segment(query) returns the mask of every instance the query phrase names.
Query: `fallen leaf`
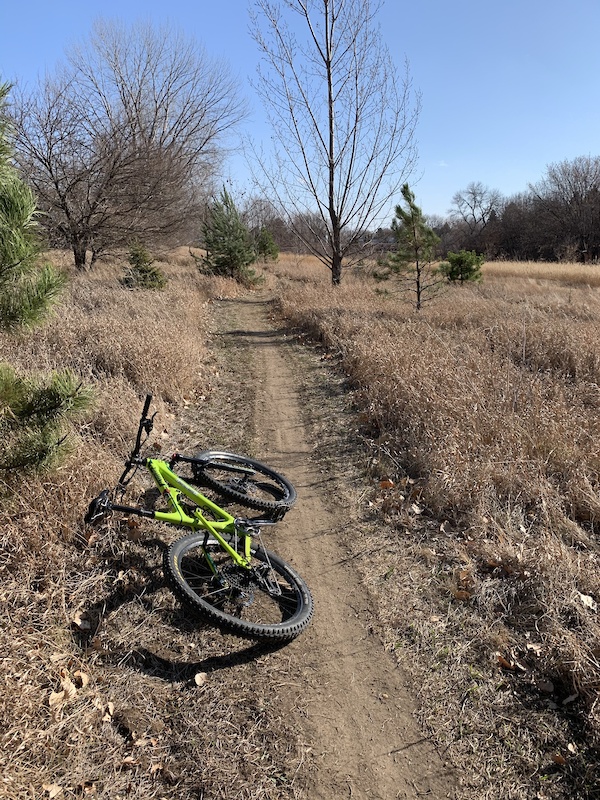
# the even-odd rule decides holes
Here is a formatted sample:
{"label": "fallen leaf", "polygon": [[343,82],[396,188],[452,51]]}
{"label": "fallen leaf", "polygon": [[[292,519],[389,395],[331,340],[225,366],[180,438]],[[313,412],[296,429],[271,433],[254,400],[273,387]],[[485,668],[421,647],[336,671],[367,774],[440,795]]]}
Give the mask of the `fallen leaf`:
{"label": "fallen leaf", "polygon": [[471,599],[472,595],[471,593],[465,590],[453,590],[453,595],[457,600],[462,601],[467,601]]}
{"label": "fallen leaf", "polygon": [[197,686],[201,686],[205,684],[207,682],[208,678],[208,674],[204,672],[200,672],[195,674],[194,678],[194,682],[195,682]]}
{"label": "fallen leaf", "polygon": [[49,704],[51,708],[53,708],[61,704],[65,699],[65,694],[62,690],[58,692],[51,692],[49,699]]}
{"label": "fallen leaf", "polygon": [[505,658],[500,652],[496,652],[497,661],[502,668],[510,670],[514,670],[514,665]]}
{"label": "fallen leaf", "polygon": [[559,753],[553,753],[552,758],[553,762],[560,765],[566,765],[567,762],[565,758]]}
{"label": "fallen leaf", "polygon": [[88,675],[80,670],[75,671],[73,676],[76,682],[79,686],[79,688],[84,688],[89,685],[90,679]]}
{"label": "fallen leaf", "polygon": [[134,746],[139,748],[150,746],[156,746],[158,742],[157,738],[151,737],[153,738],[147,737],[143,737],[134,741]]}
{"label": "fallen leaf", "polygon": [[102,719],[103,722],[111,722],[114,714],[114,703],[111,701],[109,701],[105,708],[104,713]]}
{"label": "fallen leaf", "polygon": [[86,611],[81,610],[76,612],[73,616],[72,620],[73,624],[81,630],[91,630],[91,621],[90,621]]}
{"label": "fallen leaf", "polygon": [[580,600],[583,605],[596,613],[598,607],[596,602],[591,596],[581,593],[582,592],[577,592]]}
{"label": "fallen leaf", "polygon": [[63,669],[61,672],[61,685],[65,695],[65,699],[68,700],[72,699],[76,696],[77,692],[77,688],[72,681],[67,671]]}
{"label": "fallen leaf", "polygon": [[61,795],[63,791],[62,787],[55,783],[53,784],[43,784],[42,788],[47,794],[50,799],[51,800]]}

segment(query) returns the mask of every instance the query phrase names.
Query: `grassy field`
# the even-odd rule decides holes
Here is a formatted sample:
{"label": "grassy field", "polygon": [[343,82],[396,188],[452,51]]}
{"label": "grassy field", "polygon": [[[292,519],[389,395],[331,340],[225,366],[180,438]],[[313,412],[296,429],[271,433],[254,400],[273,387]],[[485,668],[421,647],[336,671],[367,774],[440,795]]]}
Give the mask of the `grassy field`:
{"label": "grassy field", "polygon": [[592,266],[495,263],[485,266],[482,285],[449,287],[418,314],[391,286],[382,297],[361,273],[347,276],[341,289],[331,289],[324,268],[288,257],[275,267],[279,282],[279,307],[290,323],[309,334],[349,376],[371,479],[364,542],[371,554],[363,573],[378,597],[390,647],[418,672],[423,718],[449,751],[455,764],[476,765],[471,787],[475,797],[597,797],[598,772],[600,657],[598,541],[600,458],[600,269]]}
{"label": "grassy field", "polygon": [[[125,291],[118,283],[126,262],[101,263],[91,274],[73,274],[70,288],[54,316],[40,332],[0,338],[2,356],[25,369],[42,370],[70,366],[95,387],[96,403],[86,422],[71,431],[71,455],[56,473],[34,479],[16,493],[2,486],[0,588],[3,623],[0,629],[1,799],[14,800],[101,798],[108,800],[241,798],[294,796],[279,789],[281,770],[297,768],[291,751],[294,741],[277,715],[277,694],[269,665],[258,666],[260,651],[236,661],[239,639],[218,636],[214,629],[189,621],[163,585],[160,546],[155,529],[131,528],[116,519],[94,531],[81,523],[89,501],[103,487],[114,485],[133,442],[144,394],[149,391],[155,395],[155,440],[186,443],[201,435],[198,424],[181,431],[179,420],[186,405],[204,404],[203,422],[215,437],[222,431],[221,413],[237,389],[223,384],[216,361],[206,348],[209,299],[236,295],[237,287],[231,282],[201,277],[188,258],[175,255],[162,266],[170,280],[164,292]],[[230,671],[240,681],[235,693],[223,692],[213,673],[228,681]],[[237,447],[234,424],[226,432],[230,445]]]}
{"label": "grassy field", "polygon": [[[600,652],[598,542],[599,521],[600,269],[575,265],[493,264],[485,266],[482,285],[448,288],[417,314],[389,284],[384,297],[366,270],[347,274],[341,287],[332,289],[327,271],[307,258],[287,256],[268,268],[265,287],[302,342],[348,378],[365,481],[356,549],[370,557],[355,560],[377,599],[387,644],[414,679],[423,723],[464,775],[465,798],[598,798]],[[163,292],[128,292],[117,283],[124,265],[105,262],[91,273],[75,274],[58,312],[40,332],[0,337],[1,356],[24,369],[73,368],[95,387],[97,403],[85,422],[72,431],[72,454],[59,472],[31,481],[17,496],[4,486],[0,572],[4,624],[0,632],[2,798],[36,800],[40,798],[295,798],[284,773],[298,768],[297,743],[279,718],[268,664],[232,663],[253,688],[242,704],[228,704],[210,681],[192,698],[184,689],[195,680],[190,653],[198,653],[198,663],[228,658],[227,642],[187,625],[160,581],[160,553],[131,529],[114,524],[95,538],[82,530],[81,516],[91,496],[115,479],[137,423],[142,395],[151,390],[158,400],[157,430],[172,438],[182,409],[200,401],[217,431],[221,412],[241,387],[227,381],[206,342],[210,300],[239,292],[231,282],[199,276],[183,250],[162,265],[170,280]]]}

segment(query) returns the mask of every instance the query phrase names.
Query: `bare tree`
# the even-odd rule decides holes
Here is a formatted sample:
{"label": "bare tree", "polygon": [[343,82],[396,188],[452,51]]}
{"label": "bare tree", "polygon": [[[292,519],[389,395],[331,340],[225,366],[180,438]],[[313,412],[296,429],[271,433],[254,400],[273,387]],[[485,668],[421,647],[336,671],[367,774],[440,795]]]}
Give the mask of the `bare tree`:
{"label": "bare tree", "polygon": [[566,258],[573,257],[585,263],[600,258],[600,157],[584,156],[549,165],[545,176],[536,184],[529,187],[545,216],[553,219],[558,228],[559,235],[562,245],[559,257]]}
{"label": "bare tree", "polygon": [[463,231],[459,247],[468,247],[481,250],[485,248],[485,239],[484,232],[488,226],[496,217],[501,210],[503,203],[503,196],[498,190],[489,188],[480,182],[472,182],[463,190],[456,193],[453,198],[453,208],[450,213],[452,218],[459,224]]}
{"label": "bare tree", "polygon": [[341,283],[342,264],[356,258],[369,228],[389,209],[390,202],[411,171],[416,159],[415,130],[421,99],[413,93],[407,64],[403,76],[398,75],[375,21],[381,2],[368,0],[256,0],[252,29],[263,56],[257,87],[263,99],[273,131],[273,154],[266,156],[253,152],[262,174],[256,178],[263,192],[273,197],[309,250],[330,269],[333,284]]}
{"label": "bare tree", "polygon": [[17,106],[18,131],[17,154],[21,166],[37,194],[40,206],[46,212],[51,234],[71,246],[77,267],[84,268],[88,250],[93,258],[105,248],[126,243],[136,236],[149,243],[166,242],[182,235],[182,229],[196,200],[197,188],[209,182],[219,165],[225,135],[244,117],[244,106],[225,63],[211,58],[192,40],[167,27],[156,29],[146,22],[129,27],[98,20],[88,44],[71,52],[66,63],[54,77],[47,77],[31,95],[22,97]]}

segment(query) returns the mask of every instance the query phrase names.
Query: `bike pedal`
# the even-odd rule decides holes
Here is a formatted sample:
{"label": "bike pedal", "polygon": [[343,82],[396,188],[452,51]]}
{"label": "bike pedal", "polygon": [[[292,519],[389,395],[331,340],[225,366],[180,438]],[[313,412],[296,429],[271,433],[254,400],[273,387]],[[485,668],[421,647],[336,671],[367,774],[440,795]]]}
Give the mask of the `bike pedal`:
{"label": "bike pedal", "polygon": [[109,493],[108,490],[103,490],[89,505],[88,510],[84,518],[84,523],[93,525],[106,516],[110,510],[110,502],[108,498]]}

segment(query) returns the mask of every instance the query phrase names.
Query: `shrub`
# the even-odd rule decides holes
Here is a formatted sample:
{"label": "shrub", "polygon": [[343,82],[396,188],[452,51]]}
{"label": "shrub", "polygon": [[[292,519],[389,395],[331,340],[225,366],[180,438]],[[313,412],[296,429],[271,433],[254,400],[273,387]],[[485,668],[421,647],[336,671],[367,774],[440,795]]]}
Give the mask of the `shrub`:
{"label": "shrub", "polygon": [[485,260],[483,255],[479,255],[474,251],[468,251],[463,249],[457,253],[451,252],[447,254],[448,261],[439,265],[439,271],[451,282],[459,281],[462,285],[465,281],[479,281],[482,279],[481,268]]}
{"label": "shrub", "polygon": [[125,287],[133,289],[137,288],[146,289],[161,289],[165,287],[167,280],[162,271],[154,265],[154,259],[143,244],[136,240],[130,247],[128,258],[130,268],[120,281]]}

